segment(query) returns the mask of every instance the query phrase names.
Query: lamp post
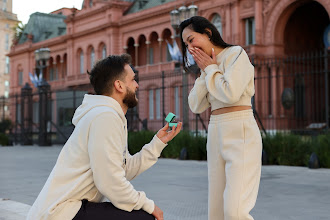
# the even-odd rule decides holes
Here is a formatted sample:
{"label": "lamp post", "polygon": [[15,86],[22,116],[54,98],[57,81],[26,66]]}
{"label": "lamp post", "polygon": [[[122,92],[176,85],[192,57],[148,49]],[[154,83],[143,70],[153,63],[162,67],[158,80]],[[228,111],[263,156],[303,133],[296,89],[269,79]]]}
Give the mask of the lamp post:
{"label": "lamp post", "polygon": [[170,12],[171,22],[172,28],[173,28],[175,33],[175,37],[178,37],[177,32],[178,29],[181,22],[191,17],[198,15],[198,8],[196,5],[192,4],[191,5],[187,7],[183,5],[184,6],[179,7],[179,10],[175,9]]}
{"label": "lamp post", "polygon": [[50,49],[48,48],[42,48],[35,50],[35,52],[36,67],[39,71],[38,76],[38,78],[42,77],[43,79],[43,69],[47,67],[47,61],[49,60],[50,56]]}
{"label": "lamp post", "polygon": [[[179,10],[175,9],[170,12],[171,21],[171,25],[174,31],[174,40],[179,37],[178,32],[179,26],[181,22],[189,18],[197,15],[198,13],[198,8],[196,5],[192,4],[191,5],[187,7],[183,5],[183,6],[179,7]],[[183,108],[182,106],[183,112],[183,129],[185,130],[189,130],[189,119],[188,98],[188,78],[187,74],[183,69],[182,74],[182,102]]]}
{"label": "lamp post", "polygon": [[49,60],[50,56],[50,52],[49,48],[41,48],[35,51],[36,67],[39,71],[38,77],[39,79],[38,85],[39,103],[39,135],[38,142],[39,146],[50,146],[51,144],[50,127],[50,99],[51,101],[50,94],[50,86],[46,81],[43,76],[43,69],[47,67],[47,61]]}

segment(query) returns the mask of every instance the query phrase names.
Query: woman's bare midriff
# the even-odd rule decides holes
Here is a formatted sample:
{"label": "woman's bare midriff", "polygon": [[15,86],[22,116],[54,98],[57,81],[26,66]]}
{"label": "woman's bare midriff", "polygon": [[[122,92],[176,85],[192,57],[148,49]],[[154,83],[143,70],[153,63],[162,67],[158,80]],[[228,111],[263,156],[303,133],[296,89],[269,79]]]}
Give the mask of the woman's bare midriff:
{"label": "woman's bare midriff", "polygon": [[251,109],[251,106],[233,106],[231,107],[227,107],[221,108],[214,110],[213,110],[211,114],[213,115],[217,115],[226,113],[238,111],[247,110]]}

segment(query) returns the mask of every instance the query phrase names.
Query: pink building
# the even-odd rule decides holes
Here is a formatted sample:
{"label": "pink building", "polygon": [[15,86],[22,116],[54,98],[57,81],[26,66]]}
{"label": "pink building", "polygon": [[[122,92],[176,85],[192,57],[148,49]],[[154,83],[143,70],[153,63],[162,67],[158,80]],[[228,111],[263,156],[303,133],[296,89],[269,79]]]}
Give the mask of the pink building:
{"label": "pink building", "polygon": [[[139,71],[140,86],[138,111],[140,120],[147,119],[149,128],[156,129],[163,123],[163,114],[171,111],[177,114],[180,121],[186,117],[190,130],[203,130],[202,121],[185,108],[185,102],[182,98],[192,85],[196,75],[191,73],[183,77],[176,61],[172,61],[167,46],[167,42],[172,44],[175,34],[170,22],[170,11],[183,5],[188,7],[193,1],[179,0],[126,1],[114,0],[84,0],[81,10],[63,8],[50,14],[33,13],[22,37],[10,50],[10,91],[11,97],[21,93],[21,88],[28,82],[32,87],[29,72],[33,73],[36,67],[35,50],[46,47],[50,49],[50,56],[44,74],[53,91],[79,91],[79,93],[91,92],[87,72],[97,60],[112,54],[120,54],[126,52],[132,55],[134,67]],[[329,108],[325,101],[329,95],[325,74],[329,69],[325,59],[330,64],[328,53],[324,50],[326,46],[325,33],[329,25],[330,5],[329,0],[232,0],[228,1],[198,0],[193,2],[198,8],[198,14],[207,18],[215,24],[226,42],[243,46],[248,53],[256,68],[256,85],[255,108],[262,124],[267,130],[305,128],[312,123],[328,123],[328,114],[324,114]],[[52,92],[54,110],[51,117],[57,125],[71,119],[66,114],[72,114],[72,109],[80,104],[80,99],[74,98],[75,105],[65,110],[67,102],[60,102],[57,96],[61,96],[59,92]],[[284,106],[282,98],[284,90],[296,97],[287,101],[288,105]],[[17,121],[16,109],[19,105],[11,105],[12,120]],[[205,127],[210,112],[201,114]],[[316,78],[313,71],[317,69],[322,74]],[[311,51],[322,51],[322,56],[317,53],[309,55]],[[320,63],[319,67],[314,63],[314,59]],[[297,54],[306,54],[305,58]],[[137,127],[141,128],[142,124],[138,123]],[[329,31],[326,40],[329,42]],[[33,87],[33,93],[38,90]],[[69,95],[63,93],[63,97]]]}

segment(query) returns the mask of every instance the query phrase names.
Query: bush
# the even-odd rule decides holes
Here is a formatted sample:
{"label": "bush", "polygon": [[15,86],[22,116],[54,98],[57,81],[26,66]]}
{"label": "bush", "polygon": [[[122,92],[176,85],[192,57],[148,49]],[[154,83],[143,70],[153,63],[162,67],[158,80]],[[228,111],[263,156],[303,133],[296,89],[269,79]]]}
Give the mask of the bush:
{"label": "bush", "polygon": [[141,131],[139,132],[128,132],[128,146],[130,154],[132,155],[140,151],[144,145],[150,142],[155,134],[154,132],[150,131]]}
{"label": "bush", "polygon": [[320,162],[320,166],[326,168],[330,168],[330,133],[322,135],[320,135],[318,136],[315,144],[313,148],[313,150],[316,154],[317,155]]}
{"label": "bush", "polygon": [[0,133],[5,133],[12,128],[12,124],[11,120],[7,119],[6,119],[0,122]]}
{"label": "bush", "polygon": [[7,146],[9,143],[9,139],[5,134],[1,133],[0,134],[0,145],[5,146]]}
{"label": "bush", "polygon": [[305,138],[305,139],[301,136],[290,134],[283,134],[277,133],[276,135],[272,136],[269,135],[263,138],[263,148],[267,155],[268,160],[268,164],[279,165],[303,166],[307,166],[309,158],[312,152],[312,147],[313,143],[309,138]]}
{"label": "bush", "polygon": [[[308,136],[302,136],[298,135],[277,133],[276,135],[263,137],[263,148],[266,153],[268,159],[267,163],[271,165],[307,166],[311,153],[316,152],[322,167],[330,168],[330,134],[320,135],[316,138],[312,138]],[[188,132],[181,131],[168,145],[161,154],[161,157],[166,158],[179,158],[181,150],[185,147],[187,149],[188,159],[195,160],[207,160],[206,146],[207,138],[199,136],[197,138]],[[150,131],[142,131],[140,132],[129,132],[128,137],[128,142],[129,150],[132,155],[141,150],[143,146],[151,141],[155,133]]]}
{"label": "bush", "polygon": [[[179,158],[181,150],[186,147],[189,159],[198,160],[206,160],[206,138],[202,137],[195,137],[187,132],[181,131],[173,140],[169,142],[167,147],[161,152],[161,157],[166,158]],[[136,153],[141,150],[143,146],[151,141],[155,133],[150,131],[143,131],[139,132],[129,132],[128,137],[128,142],[129,150],[132,155]]]}

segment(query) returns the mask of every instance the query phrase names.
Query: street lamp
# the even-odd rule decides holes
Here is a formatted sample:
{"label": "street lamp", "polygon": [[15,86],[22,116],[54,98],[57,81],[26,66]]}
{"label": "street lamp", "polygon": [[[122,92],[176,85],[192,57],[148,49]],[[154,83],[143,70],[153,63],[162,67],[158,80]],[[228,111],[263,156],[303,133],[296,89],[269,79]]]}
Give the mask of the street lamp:
{"label": "street lamp", "polygon": [[38,140],[39,146],[50,146],[51,144],[50,128],[51,118],[50,119],[51,113],[50,105],[51,97],[51,92],[50,86],[46,81],[42,75],[42,70],[47,67],[47,61],[49,60],[50,56],[50,49],[48,48],[41,48],[35,51],[36,66],[36,69],[39,69],[38,83],[39,103],[39,138]]}
{"label": "street lamp", "polygon": [[[174,37],[173,41],[175,38],[179,37],[178,33],[179,26],[181,22],[191,17],[196,16],[198,12],[198,8],[196,5],[192,4],[191,5],[187,7],[183,5],[183,6],[179,7],[179,10],[175,9],[170,12],[171,21],[171,25],[174,31]],[[183,69],[182,76],[182,95],[183,115],[183,129],[185,130],[189,130],[189,119],[188,98],[188,78],[187,74]]]}
{"label": "street lamp", "polygon": [[46,64],[50,57],[50,49],[48,48],[42,48],[35,50],[35,52],[36,68],[40,70],[38,78],[42,77],[42,70],[47,66]]}
{"label": "street lamp", "polygon": [[175,32],[175,37],[178,37],[177,32],[177,30],[181,22],[189,18],[197,15],[198,13],[198,8],[196,5],[192,4],[191,5],[187,7],[183,5],[184,6],[179,7],[179,10],[175,9],[170,12],[171,22],[171,24]]}

